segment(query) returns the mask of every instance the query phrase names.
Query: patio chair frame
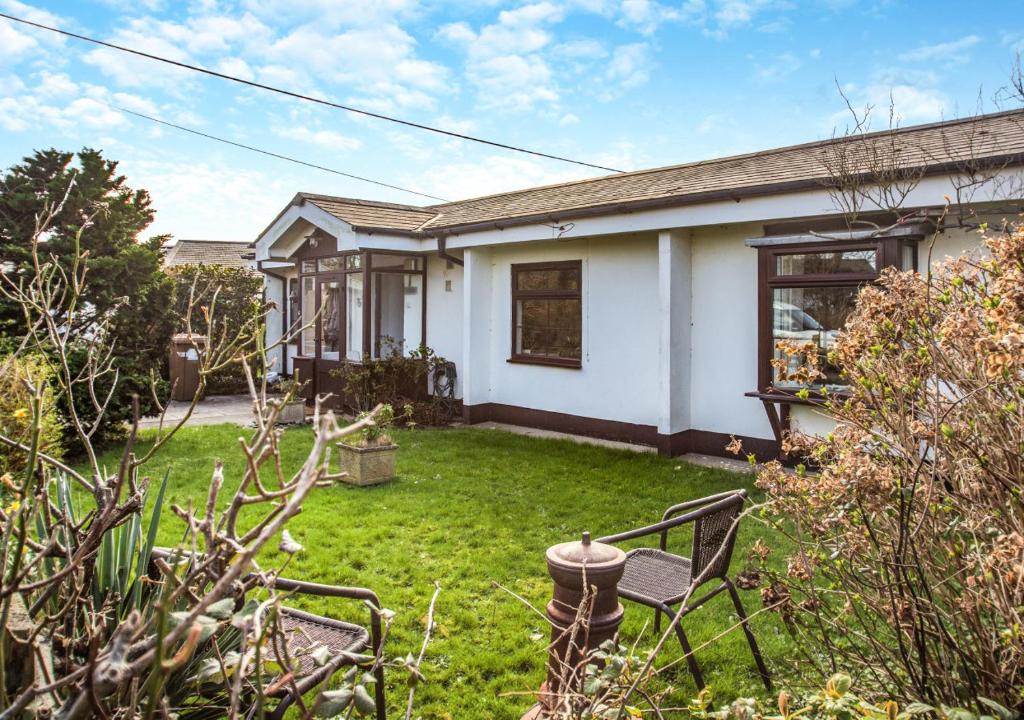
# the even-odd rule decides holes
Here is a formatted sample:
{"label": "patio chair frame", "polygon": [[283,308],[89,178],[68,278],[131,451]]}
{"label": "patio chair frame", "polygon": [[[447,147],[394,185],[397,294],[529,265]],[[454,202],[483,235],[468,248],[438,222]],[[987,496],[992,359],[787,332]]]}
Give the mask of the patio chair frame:
{"label": "patio chair frame", "polygon": [[[728,574],[738,528],[738,519],[747,494],[741,489],[718,494],[673,505],[664,512],[661,522],[601,538],[599,542],[611,544],[653,535],[660,535],[659,549],[639,548],[627,551],[626,572],[619,586],[619,596],[655,609],[655,632],[660,631],[660,618],[663,613],[671,624],[677,612],[672,607],[681,603],[680,620],[673,628],[684,652],[688,667],[699,690],[705,687],[704,679],[682,624],[682,617],[696,609],[724,591],[728,592],[735,608],[759,673],[766,688],[771,692],[772,682],[738,593]],[[668,531],[691,523],[695,524],[691,558],[667,553]],[[721,581],[716,588],[694,600],[693,595],[699,587],[713,580]],[[666,568],[678,568],[678,574],[674,579]]]}
{"label": "patio chair frame", "polygon": [[[375,659],[380,654],[383,638],[380,600],[375,592],[367,588],[338,586],[315,583],[274,576],[267,585],[272,588],[283,592],[359,601],[367,605],[370,611],[370,626],[368,631],[364,626],[310,613],[285,606],[281,607],[283,618],[294,628],[300,629],[308,637],[319,641],[338,654],[334,659],[289,683],[285,683],[271,695],[281,699],[273,711],[266,714],[270,720],[281,720],[290,706],[300,697],[327,680],[343,668],[361,664],[349,656],[369,650]],[[383,665],[375,664],[374,673],[375,720],[386,720],[386,703]],[[353,641],[346,643],[344,647],[331,647],[331,635],[352,637]],[[166,560],[176,553],[166,548],[155,548],[152,557]],[[260,586],[257,575],[249,574],[243,581],[243,585],[253,588]],[[156,577],[155,567],[150,569],[151,576]]]}

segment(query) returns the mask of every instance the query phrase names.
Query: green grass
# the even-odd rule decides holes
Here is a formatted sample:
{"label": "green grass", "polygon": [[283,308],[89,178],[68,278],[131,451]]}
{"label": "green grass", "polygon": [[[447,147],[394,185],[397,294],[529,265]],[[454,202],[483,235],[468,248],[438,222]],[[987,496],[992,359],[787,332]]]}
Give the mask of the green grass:
{"label": "green grass", "polygon": [[[286,575],[309,581],[371,587],[397,616],[387,648],[390,656],[417,652],[435,579],[444,587],[437,606],[438,635],[429,648],[424,670],[430,682],[417,691],[417,715],[426,718],[517,718],[531,703],[530,697],[504,695],[536,689],[543,679],[547,630],[540,618],[494,584],[499,583],[543,608],[551,593],[543,553],[551,544],[576,538],[586,529],[595,537],[659,520],[662,510],[670,504],[737,487],[752,489],[751,476],[691,465],[666,458],[479,429],[398,431],[398,477],[390,484],[373,488],[331,487],[314,491],[301,514],[288,527],[305,549],[291,562]],[[157,478],[170,468],[167,504],[203,503],[215,458],[224,461],[227,492],[238,479],[243,466],[236,439],[245,431],[235,426],[187,427],[148,464],[146,473]],[[697,653],[707,681],[715,687],[717,699],[764,693],[742,634],[736,629]],[[727,597],[722,595],[683,620],[695,648],[737,622]],[[769,663],[782,657],[788,642],[775,617],[763,614],[754,619],[755,630]],[[290,429],[282,442],[285,470],[297,468],[311,441],[309,429]],[[310,599],[296,604],[315,612],[363,621],[365,610],[356,603]],[[648,610],[627,602],[622,638],[632,642],[652,616]],[[765,528],[749,520],[742,528],[732,570],[740,569],[746,549]],[[167,511],[158,538],[163,545],[180,540],[183,524]],[[407,691],[394,677],[388,686],[390,716],[400,716]],[[695,692],[690,676],[682,669],[671,677],[683,702]],[[274,545],[262,557],[267,566],[282,562]],[[742,593],[749,613],[760,606],[756,593]],[[660,660],[667,661],[679,656],[678,645],[670,644]],[[641,649],[654,644],[650,629],[641,641]],[[118,452],[112,448],[104,462],[116,464]],[[689,554],[684,541],[677,550]]]}

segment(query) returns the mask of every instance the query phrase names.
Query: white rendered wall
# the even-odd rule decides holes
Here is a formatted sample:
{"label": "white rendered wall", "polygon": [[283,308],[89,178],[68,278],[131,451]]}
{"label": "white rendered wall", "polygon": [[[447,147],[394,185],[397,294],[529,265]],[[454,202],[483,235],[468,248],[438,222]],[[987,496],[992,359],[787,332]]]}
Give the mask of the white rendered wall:
{"label": "white rendered wall", "polygon": [[695,229],[692,234],[692,290],[691,423],[693,429],[765,438],[773,438],[761,401],[743,396],[745,392],[757,390],[757,251],[744,245],[746,239],[761,236],[763,228],[758,223]]}
{"label": "white rendered wall", "polygon": [[[492,327],[491,308],[492,280],[491,247],[467,249],[464,254],[464,279],[462,328],[463,334],[461,367],[458,368],[464,403],[470,405],[485,403],[490,401],[491,382],[490,371],[492,363],[491,352],[491,331]],[[428,337],[430,332],[428,318]]]}
{"label": "white rendered wall", "polygon": [[[491,249],[489,257],[480,257],[476,248],[467,251],[466,271],[467,359],[473,363],[462,375],[467,380],[465,401],[469,404],[488,402],[636,424],[657,425],[659,420],[659,347],[658,236],[648,234],[604,239],[563,240]],[[511,355],[511,265],[519,262],[582,260],[582,368],[576,369],[506,362]]]}
{"label": "white rendered wall", "polygon": [[[453,263],[449,268],[448,261],[437,256],[428,256],[427,261],[427,288],[426,292],[427,316],[426,344],[440,356],[455,363],[457,375],[456,396],[462,398],[463,362],[463,267]],[[446,289],[446,282],[450,282],[450,290]]]}
{"label": "white rendered wall", "polygon": [[691,400],[690,377],[691,370],[692,250],[689,231],[685,230],[661,231],[658,236],[659,318],[659,389],[660,411],[657,425],[659,434],[669,435],[691,428]]}

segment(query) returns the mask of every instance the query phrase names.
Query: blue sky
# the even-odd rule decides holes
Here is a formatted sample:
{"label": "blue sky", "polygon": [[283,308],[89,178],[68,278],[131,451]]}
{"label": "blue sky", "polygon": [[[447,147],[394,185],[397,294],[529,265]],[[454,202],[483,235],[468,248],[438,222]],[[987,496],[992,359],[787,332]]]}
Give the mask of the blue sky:
{"label": "blue sky", "polygon": [[[1019,0],[964,3],[952,0],[545,0],[527,2],[424,0],[0,0],[3,11],[205,67],[427,124],[623,169],[653,167],[825,138],[847,123],[836,81],[856,106],[877,105],[877,125],[884,125],[890,92],[904,126],[974,113],[981,98],[985,111],[996,110],[992,97],[1008,79],[1015,52],[1024,47],[1024,13]],[[293,165],[164,128],[109,108],[108,102],[258,147],[451,199],[594,175],[595,171],[450,139],[246,88],[0,20],[0,166],[8,167],[36,148],[99,148],[120,163],[131,184],[151,191],[158,213],[152,232],[192,238],[253,239],[297,190],[420,204],[422,199]]]}

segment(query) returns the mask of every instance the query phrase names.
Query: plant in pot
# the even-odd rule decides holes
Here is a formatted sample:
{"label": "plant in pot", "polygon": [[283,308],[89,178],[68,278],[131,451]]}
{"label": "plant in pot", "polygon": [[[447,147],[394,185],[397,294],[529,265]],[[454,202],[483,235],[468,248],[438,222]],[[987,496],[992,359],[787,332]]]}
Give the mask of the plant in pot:
{"label": "plant in pot", "polygon": [[[381,484],[395,477],[395,458],[398,447],[393,441],[389,431],[394,422],[394,411],[391,405],[383,404],[377,414],[374,423],[365,427],[349,442],[339,442],[337,446],[340,461],[341,481],[358,486],[367,486]],[[362,419],[370,413],[362,413],[358,419]]]}
{"label": "plant in pot", "polygon": [[296,373],[295,377],[282,379],[278,384],[278,389],[281,395],[280,400],[281,405],[277,420],[278,424],[301,424],[306,422],[305,401],[301,394],[302,389],[305,384]]}

